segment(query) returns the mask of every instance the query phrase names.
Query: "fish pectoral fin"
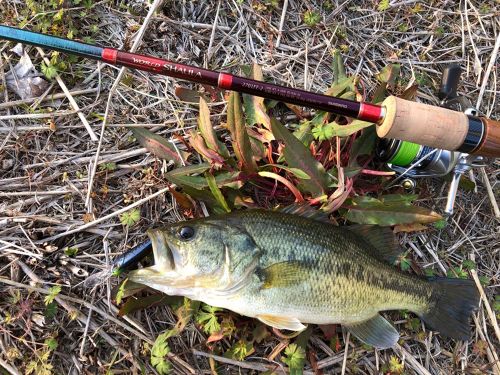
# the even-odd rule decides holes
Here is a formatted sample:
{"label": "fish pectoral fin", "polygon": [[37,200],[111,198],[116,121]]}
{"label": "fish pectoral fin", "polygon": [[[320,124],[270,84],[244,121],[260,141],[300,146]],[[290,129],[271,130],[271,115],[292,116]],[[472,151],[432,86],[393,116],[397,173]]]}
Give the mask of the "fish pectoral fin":
{"label": "fish pectoral fin", "polygon": [[376,258],[393,264],[401,253],[401,251],[397,244],[395,236],[390,227],[382,227],[375,225],[350,225],[345,227],[352,232],[360,236],[365,241],[372,245],[372,249],[369,249],[369,254]]}
{"label": "fish pectoral fin", "polygon": [[302,282],[304,278],[304,273],[302,271],[304,266],[299,261],[287,261],[276,263],[263,269],[258,270],[259,276],[263,282],[262,288],[265,289],[292,286]]}
{"label": "fish pectoral fin", "polygon": [[353,335],[363,342],[379,349],[386,349],[395,345],[399,338],[399,334],[392,324],[379,314],[374,317],[362,322],[344,325]]}
{"label": "fish pectoral fin", "polygon": [[294,331],[302,331],[307,327],[301,323],[298,319],[273,315],[262,314],[255,317],[262,322],[272,327],[279,329],[284,329]]}

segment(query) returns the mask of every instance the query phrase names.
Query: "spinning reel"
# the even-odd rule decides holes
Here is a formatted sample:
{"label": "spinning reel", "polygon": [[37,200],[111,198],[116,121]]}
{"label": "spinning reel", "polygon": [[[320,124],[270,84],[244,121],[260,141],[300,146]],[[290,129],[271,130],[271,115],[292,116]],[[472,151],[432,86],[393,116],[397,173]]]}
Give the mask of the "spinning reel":
{"label": "spinning reel", "polygon": [[[457,191],[461,176],[472,168],[484,166],[484,157],[475,155],[470,155],[466,153],[439,149],[417,144],[413,142],[382,138],[377,142],[376,156],[379,160],[386,163],[388,167],[397,173],[399,179],[404,177],[401,185],[408,190],[412,190],[416,184],[414,179],[424,177],[441,177],[453,172],[452,180],[448,191],[446,207],[444,211],[446,215],[452,215]],[[440,106],[457,111],[463,111],[466,115],[477,116],[477,111],[466,97],[457,95],[457,89],[461,73],[461,66],[454,64],[444,69],[438,96],[441,100]]]}

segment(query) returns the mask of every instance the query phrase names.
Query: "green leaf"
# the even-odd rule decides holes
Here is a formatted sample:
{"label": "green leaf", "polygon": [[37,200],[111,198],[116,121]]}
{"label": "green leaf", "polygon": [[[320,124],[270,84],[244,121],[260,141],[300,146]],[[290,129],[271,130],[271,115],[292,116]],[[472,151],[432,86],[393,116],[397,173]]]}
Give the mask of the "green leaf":
{"label": "green leaf", "polygon": [[198,103],[201,98],[207,99],[206,95],[202,94],[198,91],[183,87],[179,86],[175,88],[175,96],[179,98],[182,101],[190,103]]}
{"label": "green leaf", "polygon": [[[173,305],[173,304],[182,302],[183,297],[177,296],[170,296],[163,294],[155,294],[144,297],[136,298],[133,297],[128,299],[121,307],[118,313],[119,316],[124,316],[139,310],[142,310],[154,306]],[[117,304],[119,304],[118,300],[117,296]]]}
{"label": "green leaf", "polygon": [[48,348],[51,351],[53,351],[57,349],[58,345],[58,343],[56,339],[52,337],[45,339],[44,343]]}
{"label": "green leaf", "polygon": [[168,338],[172,336],[177,334],[177,330],[169,330],[159,335],[156,339],[151,350],[151,355],[150,360],[152,365],[160,375],[164,375],[169,373],[171,369],[171,363],[166,359],[170,351],[169,346],[167,342]]}
{"label": "green leaf", "polygon": [[116,303],[117,305],[121,304],[121,302],[124,296],[125,291],[125,287],[128,281],[128,279],[125,279],[120,285],[117,291],[115,299],[116,299]]}
{"label": "green leaf", "polygon": [[77,254],[79,249],[75,246],[76,247],[66,247],[64,250],[65,255],[70,256],[68,257],[73,257]]}
{"label": "green leaf", "polygon": [[242,361],[248,356],[254,353],[256,351],[254,350],[252,342],[250,342],[243,340],[238,340],[234,345],[229,351],[228,353],[230,357],[237,360]]}
{"label": "green leaf", "polygon": [[304,13],[303,18],[304,22],[307,26],[312,27],[316,26],[321,20],[321,15],[318,13],[312,10],[308,10]]}
{"label": "green leaf", "polygon": [[321,141],[330,139],[335,136],[344,137],[350,136],[358,131],[368,127],[375,125],[372,123],[359,120],[353,120],[350,124],[344,125],[340,125],[335,122],[313,128],[312,132],[315,138]]}
{"label": "green leaf", "polygon": [[270,167],[274,167],[282,169],[287,171],[291,173],[300,179],[310,179],[310,176],[308,175],[303,171],[297,168],[288,167],[283,165],[277,164],[267,164],[261,167],[263,168]]}
{"label": "green leaf", "polygon": [[53,19],[55,22],[60,21],[62,20],[64,12],[64,9],[61,8],[60,10],[53,15]]}
{"label": "green leaf", "polygon": [[255,160],[253,158],[249,137],[246,131],[245,126],[239,93],[232,91],[229,98],[227,114],[227,126],[231,134],[233,147],[236,156],[242,165],[242,169],[245,173],[250,174],[255,173],[257,168]]}
{"label": "green leaf", "polygon": [[206,143],[209,148],[225,158],[229,158],[229,153],[226,147],[223,143],[218,140],[216,133],[211,123],[209,109],[206,101],[200,96],[199,101],[200,110],[198,120],[198,127],[202,136]]}
{"label": "green leaf", "polygon": [[168,160],[172,160],[177,166],[182,164],[182,159],[187,158],[188,153],[179,150],[179,153],[172,144],[164,138],[146,129],[142,128],[131,128],[131,130],[138,142],[149,151],[157,157],[163,159]]}
{"label": "green leaf", "polygon": [[[264,98],[247,94],[243,94],[243,103],[245,111],[246,119],[248,125],[252,126],[256,124],[262,124],[266,128],[270,130],[270,119],[266,112],[266,108],[264,104]],[[261,67],[258,64],[254,63],[251,70],[250,78],[259,81],[263,81],[263,76]]]}
{"label": "green leaf", "polygon": [[61,286],[59,285],[55,285],[48,289],[49,294],[45,296],[44,301],[45,305],[48,305],[53,302],[55,298],[61,291]]}
{"label": "green leaf", "polygon": [[385,83],[389,86],[394,86],[395,82],[398,77],[399,76],[401,67],[400,64],[392,64],[385,66],[377,75],[376,73],[376,77],[379,81],[380,82]]}
{"label": "green leaf", "polygon": [[54,301],[47,304],[45,309],[44,314],[46,318],[50,319],[54,318],[57,312],[57,303]]}
{"label": "green leaf", "polygon": [[42,62],[41,67],[42,72],[46,78],[50,80],[54,78],[57,74],[57,70],[55,66],[51,64],[48,64],[48,65],[44,62]]}
{"label": "green leaf", "polygon": [[380,83],[375,90],[372,99],[372,103],[378,103],[384,100],[387,95],[387,88],[390,88],[394,86],[400,72],[400,64],[391,64],[384,67],[376,76]]}
{"label": "green leaf", "polygon": [[403,256],[400,260],[400,267],[402,271],[406,271],[410,269],[411,264],[410,260],[404,257]]}
{"label": "green leaf", "polygon": [[475,262],[471,260],[467,259],[463,261],[462,264],[463,269],[467,270],[468,271],[473,270],[471,269],[476,269],[477,267]]}
{"label": "green leaf", "polygon": [[314,139],[314,137],[312,134],[312,127],[313,125],[311,121],[306,121],[302,123],[301,123],[297,130],[294,131],[293,134],[296,138],[300,140],[306,147],[311,144],[311,143]]}
{"label": "green leaf", "polygon": [[217,185],[216,179],[215,178],[211,173],[207,172],[205,174],[208,186],[217,201],[223,209],[227,212],[231,212],[231,210],[226,201],[221,191]]}
{"label": "green leaf", "polygon": [[211,163],[211,165],[215,165],[219,169],[224,163],[224,158],[215,151],[209,148],[205,142],[205,139],[195,131],[192,131],[188,134],[190,135],[189,142],[192,147],[205,159]]}
{"label": "green leaf", "polygon": [[139,209],[132,209],[128,211],[121,214],[119,218],[121,223],[126,226],[132,226],[137,223],[140,219],[141,218]]}
{"label": "green leaf", "polygon": [[305,358],[305,351],[303,348],[299,347],[295,344],[289,344],[285,350],[284,355],[286,356],[281,360],[285,363],[292,369],[296,370],[297,369],[301,369],[303,366]]}
{"label": "green leaf", "polygon": [[431,268],[425,268],[424,271],[425,276],[428,277],[434,277],[435,275],[435,270]]}
{"label": "green leaf", "polygon": [[334,50],[333,53],[333,76],[332,87],[347,78],[346,73],[345,66],[341,55],[339,50]]}
{"label": "green leaf", "polygon": [[433,225],[436,229],[440,230],[444,229],[447,225],[447,221],[444,219],[443,219],[436,221]]}
{"label": "green leaf", "polygon": [[282,139],[285,145],[283,153],[286,161],[289,167],[299,169],[309,176],[310,179],[302,181],[302,185],[306,191],[310,192],[314,197],[324,195],[326,189],[329,183],[328,176],[322,164],[317,161],[311,154],[309,149],[305,146],[290,132],[280,123],[276,119],[272,118],[271,123],[272,131],[276,139]]}
{"label": "green leaf", "polygon": [[112,162],[108,162],[99,165],[99,169],[102,171],[113,171],[117,169],[117,167],[116,163]]}
{"label": "green leaf", "polygon": [[[166,178],[173,183],[184,189],[188,187],[198,190],[202,190],[208,187],[208,184],[205,177],[198,175],[194,176],[190,174],[200,174],[210,169],[210,164],[206,163],[198,164],[175,169],[165,174]],[[233,172],[219,172],[215,178],[219,187],[225,186],[237,189],[241,187],[242,183],[239,179],[240,171],[235,171]],[[191,195],[188,191],[187,193]]]}
{"label": "green leaf", "polygon": [[379,12],[382,12],[388,9],[389,9],[390,5],[390,1],[388,0],[380,0],[380,1],[377,8]]}
{"label": "green leaf", "polygon": [[350,221],[362,224],[374,224],[383,226],[387,226],[399,224],[420,223],[428,223],[435,222],[443,218],[440,215],[433,211],[426,208],[411,205],[408,199],[402,198],[405,196],[388,196],[378,199],[367,197],[357,197],[347,200],[342,207],[349,209],[345,216]]}
{"label": "green leaf", "polygon": [[203,304],[201,308],[198,312],[196,316],[196,321],[200,324],[202,324],[204,332],[210,334],[219,331],[221,327],[217,317],[215,313],[222,310],[221,309],[205,304]]}
{"label": "green leaf", "polygon": [[359,166],[357,162],[357,157],[364,155],[372,155],[376,143],[377,137],[375,127],[369,127],[363,130],[363,134],[355,140],[351,149],[349,160],[349,167]]}

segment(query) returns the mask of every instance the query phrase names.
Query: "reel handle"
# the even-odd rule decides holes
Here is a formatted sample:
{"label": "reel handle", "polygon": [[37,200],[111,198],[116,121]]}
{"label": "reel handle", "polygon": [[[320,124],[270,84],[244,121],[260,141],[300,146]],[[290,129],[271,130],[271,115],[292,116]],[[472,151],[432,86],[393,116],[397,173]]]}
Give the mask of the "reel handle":
{"label": "reel handle", "polygon": [[439,99],[443,101],[455,98],[457,97],[457,90],[462,70],[461,66],[458,64],[450,64],[443,70],[440,88],[439,87],[438,95]]}

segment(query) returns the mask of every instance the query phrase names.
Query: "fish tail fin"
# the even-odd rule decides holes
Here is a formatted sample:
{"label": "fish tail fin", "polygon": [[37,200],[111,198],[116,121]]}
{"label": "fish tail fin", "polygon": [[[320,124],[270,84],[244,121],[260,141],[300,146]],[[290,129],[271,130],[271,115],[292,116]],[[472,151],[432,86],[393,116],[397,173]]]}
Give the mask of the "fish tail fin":
{"label": "fish tail fin", "polygon": [[479,300],[479,294],[476,286],[473,280],[448,278],[436,278],[430,280],[433,290],[431,300],[427,311],[420,316],[428,326],[434,330],[438,331],[443,335],[454,339],[463,340],[469,339],[470,335],[469,317],[478,308]]}

